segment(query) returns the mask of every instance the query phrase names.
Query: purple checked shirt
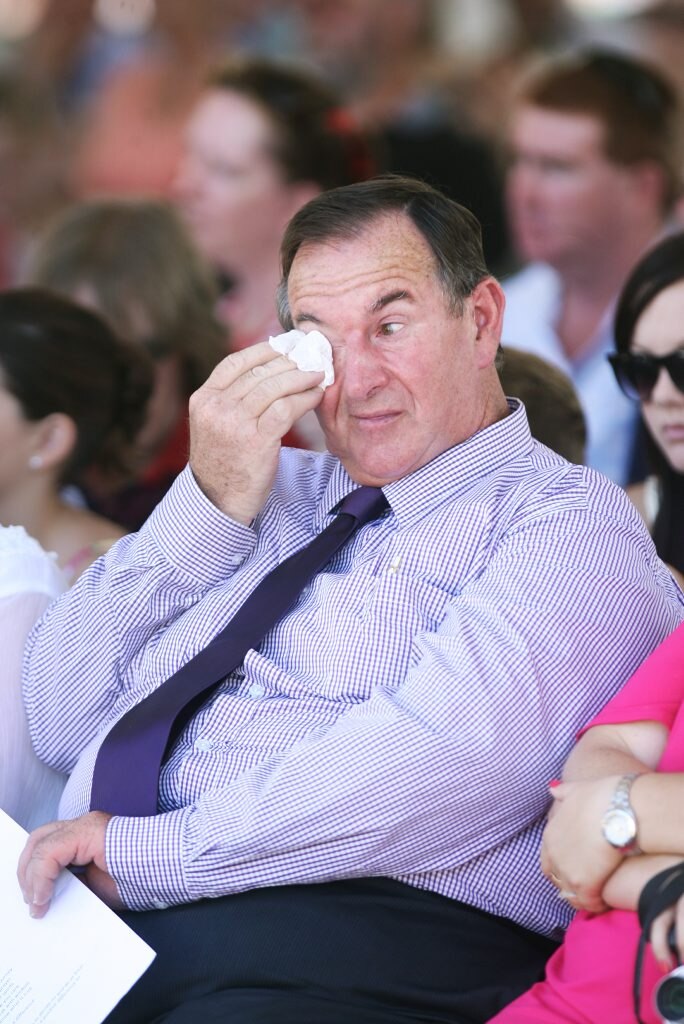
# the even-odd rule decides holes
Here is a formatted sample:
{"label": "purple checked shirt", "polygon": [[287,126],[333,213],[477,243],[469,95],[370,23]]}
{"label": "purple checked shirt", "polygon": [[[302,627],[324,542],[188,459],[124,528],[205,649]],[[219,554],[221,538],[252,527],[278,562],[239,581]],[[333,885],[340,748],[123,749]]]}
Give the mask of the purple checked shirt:
{"label": "purple checked shirt", "polygon": [[[198,712],[180,736],[162,772],[157,817],[112,819],[107,829],[107,863],[129,908],[151,908],[276,884],[318,882],[342,877],[385,875],[450,896],[549,935],[567,924],[569,912],[539,871],[538,850],[547,801],[547,782],[557,775],[580,727],[614,694],[652,649],[684,618],[684,598],[661,563],[636,512],[619,488],[592,471],[568,463],[531,439],[523,407],[513,402],[511,415],[385,488],[391,511],[361,529],[304,592],[298,602]],[[274,489],[252,529],[231,521],[208,502],[187,468],[140,533],[123,539],[48,611],[29,641],[24,686],[32,737],[42,760],[72,774],[60,806],[63,818],[87,812],[94,756],[108,726],[213,638],[264,574],[323,528],[334,505],[354,486],[336,458],[285,449]]]}

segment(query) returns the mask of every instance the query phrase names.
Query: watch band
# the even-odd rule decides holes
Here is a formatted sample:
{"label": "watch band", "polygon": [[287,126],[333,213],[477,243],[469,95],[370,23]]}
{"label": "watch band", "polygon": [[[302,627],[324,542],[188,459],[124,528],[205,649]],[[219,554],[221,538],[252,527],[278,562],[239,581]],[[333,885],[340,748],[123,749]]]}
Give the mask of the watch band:
{"label": "watch band", "polygon": [[[623,851],[627,855],[634,855],[641,852],[637,841],[638,822],[630,800],[630,792],[635,779],[644,773],[642,772],[633,772],[623,775],[617,784],[603,820],[603,826],[604,836],[610,844]],[[621,843],[611,834],[616,824],[616,819],[623,822],[628,818],[633,834],[631,841]]]}
{"label": "watch band", "polygon": [[615,789],[610,807],[628,810],[634,815],[634,811],[630,801],[630,793],[633,781],[643,773],[638,772],[632,772],[624,775],[619,781]]}

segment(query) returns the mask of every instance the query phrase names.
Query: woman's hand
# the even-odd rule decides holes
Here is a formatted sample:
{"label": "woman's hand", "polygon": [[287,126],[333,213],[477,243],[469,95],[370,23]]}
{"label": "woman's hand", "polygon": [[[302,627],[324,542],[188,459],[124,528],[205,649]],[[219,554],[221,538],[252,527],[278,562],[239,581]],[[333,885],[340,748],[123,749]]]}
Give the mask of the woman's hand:
{"label": "woman's hand", "polygon": [[620,865],[624,855],[608,843],[602,834],[601,823],[621,776],[612,775],[599,779],[561,783],[550,788],[553,801],[542,840],[541,857],[542,871],[559,890],[559,894],[576,908],[599,914],[608,908],[601,894],[606,881]]}
{"label": "woman's hand", "polygon": [[650,940],[654,956],[665,970],[670,970],[676,966],[675,958],[670,948],[668,937],[673,924],[675,928],[675,935],[679,961],[684,961],[684,894],[676,903],[661,914],[654,921],[651,929]]}

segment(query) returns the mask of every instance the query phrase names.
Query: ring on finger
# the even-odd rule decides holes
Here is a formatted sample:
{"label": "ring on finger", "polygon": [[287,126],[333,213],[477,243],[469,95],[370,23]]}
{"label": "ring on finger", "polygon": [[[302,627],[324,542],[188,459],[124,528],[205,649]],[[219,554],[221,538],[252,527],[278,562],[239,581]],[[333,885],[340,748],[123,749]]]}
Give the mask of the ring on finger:
{"label": "ring on finger", "polygon": [[560,899],[567,901],[571,901],[577,898],[577,892],[567,890],[559,889],[556,895]]}

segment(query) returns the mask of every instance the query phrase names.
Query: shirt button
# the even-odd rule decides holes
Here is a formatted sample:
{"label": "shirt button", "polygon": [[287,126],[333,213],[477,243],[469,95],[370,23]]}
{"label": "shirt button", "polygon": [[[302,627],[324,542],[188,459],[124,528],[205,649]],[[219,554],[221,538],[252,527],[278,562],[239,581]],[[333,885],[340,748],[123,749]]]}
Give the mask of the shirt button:
{"label": "shirt button", "polygon": [[161,910],[168,909],[170,905],[166,902],[159,900],[155,900],[153,904],[154,909]]}
{"label": "shirt button", "polygon": [[200,738],[195,741],[194,745],[194,749],[198,752],[207,752],[211,750],[213,745],[211,741],[205,738]]}
{"label": "shirt button", "polygon": [[248,694],[250,698],[254,700],[258,700],[262,698],[266,691],[265,687],[261,684],[257,683],[253,683],[248,690]]}

